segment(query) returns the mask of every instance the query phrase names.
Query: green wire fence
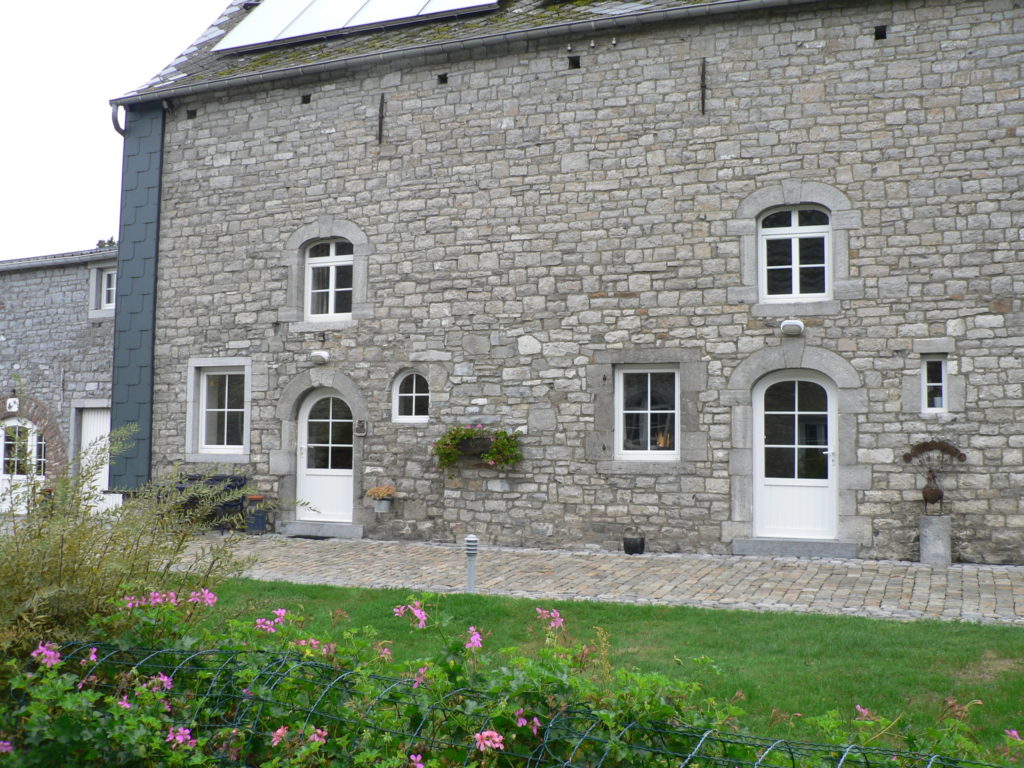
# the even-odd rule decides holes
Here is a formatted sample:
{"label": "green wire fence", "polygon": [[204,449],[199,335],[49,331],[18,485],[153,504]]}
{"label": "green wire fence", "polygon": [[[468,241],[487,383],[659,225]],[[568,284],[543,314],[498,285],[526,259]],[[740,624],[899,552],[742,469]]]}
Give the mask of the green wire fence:
{"label": "green wire fence", "polygon": [[[269,753],[272,733],[284,722],[327,729],[332,739],[341,736],[348,758],[382,745],[392,755],[420,754],[443,757],[448,765],[476,765],[482,757],[472,736],[493,729],[494,696],[463,688],[432,696],[429,687],[417,691],[417,681],[373,674],[358,668],[345,669],[343,659],[329,665],[300,654],[249,650],[182,650],[125,648],[104,644],[74,643],[60,649],[64,660],[80,667],[87,685],[120,696],[136,681],[162,674],[173,680],[173,687],[161,693],[170,703],[174,724],[191,728],[194,733],[223,733],[233,729],[244,741],[231,752],[219,755],[223,765],[248,765]],[[695,729],[662,722],[616,722],[584,705],[556,705],[531,737],[506,744],[501,752],[488,752],[486,765],[531,768],[896,768],[994,768],[989,764],[955,758],[855,745],[840,746],[760,738],[720,731]],[[94,648],[96,661],[88,660]]]}

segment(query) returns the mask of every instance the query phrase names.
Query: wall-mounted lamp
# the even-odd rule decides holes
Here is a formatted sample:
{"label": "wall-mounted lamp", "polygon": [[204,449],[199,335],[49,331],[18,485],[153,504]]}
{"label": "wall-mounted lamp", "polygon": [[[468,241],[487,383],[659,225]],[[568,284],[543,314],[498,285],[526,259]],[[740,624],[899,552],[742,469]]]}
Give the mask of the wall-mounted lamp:
{"label": "wall-mounted lamp", "polygon": [[310,352],[309,359],[316,365],[325,365],[330,359],[330,353],[325,350],[315,350]]}
{"label": "wall-mounted lamp", "polygon": [[795,319],[788,319],[780,322],[780,329],[782,334],[786,336],[799,336],[803,334],[805,326],[801,320]]}

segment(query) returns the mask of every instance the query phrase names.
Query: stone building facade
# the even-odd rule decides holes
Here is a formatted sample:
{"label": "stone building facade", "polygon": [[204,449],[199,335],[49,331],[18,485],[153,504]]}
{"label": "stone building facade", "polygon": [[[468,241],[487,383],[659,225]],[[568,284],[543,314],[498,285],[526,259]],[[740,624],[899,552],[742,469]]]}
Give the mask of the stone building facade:
{"label": "stone building facade", "polygon": [[[6,429],[18,427],[30,430],[35,455],[47,473],[62,469],[84,444],[109,431],[113,322],[116,300],[116,247],[106,247],[82,252],[0,261],[0,421]],[[5,440],[0,475],[0,491],[18,473],[12,463],[13,440]]]}
{"label": "stone building facade", "polygon": [[[1024,258],[1021,250],[1022,6],[1013,0],[856,0],[844,3],[647,3],[644,7],[517,1],[472,17],[239,52],[209,50],[247,13],[239,2],[164,76],[126,98],[128,141],[140,127],[162,137],[156,237],[123,250],[121,266],[156,284],[151,399],[122,388],[152,419],[144,471],[158,473],[178,463],[239,471],[281,501],[280,528],[295,533],[451,540],[471,532],[488,542],[525,546],[618,548],[626,527],[641,528],[650,551],[826,554],[916,559],[923,469],[901,458],[915,443],[942,438],[962,449],[966,460],[940,472],[957,560],[1024,563]],[[526,459],[505,472],[464,461],[451,477],[437,470],[430,445],[452,425],[477,424],[519,431]],[[391,512],[377,515],[363,492],[381,482],[399,487]],[[314,473],[314,453],[341,462]],[[127,318],[118,345],[135,338]]]}

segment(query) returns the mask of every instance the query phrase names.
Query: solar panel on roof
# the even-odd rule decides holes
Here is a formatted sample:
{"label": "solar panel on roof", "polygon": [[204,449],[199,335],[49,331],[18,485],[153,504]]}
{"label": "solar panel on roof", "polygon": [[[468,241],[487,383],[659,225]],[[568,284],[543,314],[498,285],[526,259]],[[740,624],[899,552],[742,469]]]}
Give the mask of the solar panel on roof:
{"label": "solar panel on roof", "polygon": [[499,6],[496,0],[483,1],[479,0],[265,0],[255,8],[212,49],[218,51],[284,42],[327,33],[386,26],[451,15],[495,9]]}

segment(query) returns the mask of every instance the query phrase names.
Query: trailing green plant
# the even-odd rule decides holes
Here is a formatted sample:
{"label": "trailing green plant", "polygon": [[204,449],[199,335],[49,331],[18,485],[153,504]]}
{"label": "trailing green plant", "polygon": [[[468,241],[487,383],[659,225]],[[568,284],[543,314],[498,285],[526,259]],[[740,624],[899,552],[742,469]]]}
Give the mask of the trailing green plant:
{"label": "trailing green plant", "polygon": [[505,467],[513,465],[524,459],[518,433],[499,429],[493,430],[481,424],[452,427],[433,444],[432,451],[437,458],[439,468],[451,474],[459,459],[466,454],[463,447],[467,441],[488,441],[488,448],[479,454],[481,461],[491,467]]}
{"label": "trailing green plant", "polygon": [[208,584],[241,570],[226,541],[194,549],[194,557],[182,559],[189,544],[206,525],[213,511],[242,491],[227,492],[219,484],[183,483],[178,478],[150,484],[124,496],[122,504],[108,509],[96,478],[111,456],[123,450],[132,433],[124,428],[95,443],[80,454],[77,464],[46,476],[30,473],[0,496],[0,648],[1,653],[33,646],[42,637],[58,641],[81,636],[91,618],[111,610],[111,600],[135,585],[143,582],[160,591],[180,591]]}

